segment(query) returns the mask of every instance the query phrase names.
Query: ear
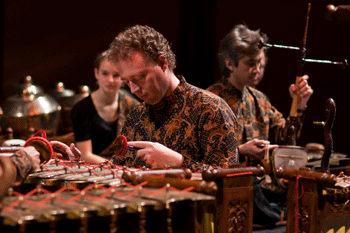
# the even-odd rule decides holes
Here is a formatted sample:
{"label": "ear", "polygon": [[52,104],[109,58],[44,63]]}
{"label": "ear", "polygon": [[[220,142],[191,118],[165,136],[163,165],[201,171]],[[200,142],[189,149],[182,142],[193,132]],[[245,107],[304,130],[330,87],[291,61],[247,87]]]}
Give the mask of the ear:
{"label": "ear", "polygon": [[98,70],[99,69],[95,68],[94,69],[95,78],[97,79],[98,74]]}
{"label": "ear", "polygon": [[235,67],[234,62],[229,59],[225,59],[225,64],[227,68],[231,71],[233,71],[234,67]]}
{"label": "ear", "polygon": [[168,68],[168,62],[165,56],[163,55],[159,55],[158,59],[158,63],[161,68],[163,72]]}

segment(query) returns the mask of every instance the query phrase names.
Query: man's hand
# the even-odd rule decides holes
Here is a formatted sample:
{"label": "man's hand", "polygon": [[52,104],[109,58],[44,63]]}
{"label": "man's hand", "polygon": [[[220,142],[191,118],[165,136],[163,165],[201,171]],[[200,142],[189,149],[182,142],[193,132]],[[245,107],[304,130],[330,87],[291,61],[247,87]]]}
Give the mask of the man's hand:
{"label": "man's hand", "polygon": [[132,146],[138,149],[135,155],[139,157],[143,160],[154,169],[161,168],[176,167],[180,167],[182,164],[183,160],[183,156],[177,152],[173,150],[172,150],[161,144],[156,142],[142,141],[130,141],[129,143],[128,141],[128,146]]}
{"label": "man's hand", "polygon": [[241,155],[248,156],[253,162],[257,162],[263,159],[264,159],[266,152],[266,148],[269,150],[273,149],[278,147],[278,145],[270,145],[269,141],[263,140],[253,139],[239,146],[239,154]]}
{"label": "man's hand", "polygon": [[303,75],[305,76],[300,77],[298,87],[295,87],[295,84],[291,84],[289,88],[290,95],[293,97],[295,90],[299,98],[299,100],[297,108],[303,110],[301,109],[305,109],[310,98],[313,93],[313,89],[308,85],[308,81],[309,77],[308,75]]}
{"label": "man's hand", "polygon": [[57,141],[52,141],[50,142],[57,156],[62,158],[68,156],[69,160],[73,160],[78,159],[81,157],[81,153],[76,147],[74,143],[71,143],[69,147],[65,144],[61,142]]}

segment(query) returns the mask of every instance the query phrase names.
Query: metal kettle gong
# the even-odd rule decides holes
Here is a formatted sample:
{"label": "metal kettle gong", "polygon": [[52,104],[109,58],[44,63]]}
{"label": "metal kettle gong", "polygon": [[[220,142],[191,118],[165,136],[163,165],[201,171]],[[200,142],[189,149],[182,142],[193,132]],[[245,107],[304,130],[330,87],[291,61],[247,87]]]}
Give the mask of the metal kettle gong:
{"label": "metal kettle gong", "polygon": [[19,93],[9,97],[5,101],[2,105],[3,113],[3,118],[13,130],[14,136],[21,138],[27,138],[30,133],[34,131],[43,130],[48,136],[52,136],[56,135],[58,126],[61,107],[53,98],[41,91],[37,92],[38,88],[32,84],[32,80],[30,76],[25,77],[25,84]]}

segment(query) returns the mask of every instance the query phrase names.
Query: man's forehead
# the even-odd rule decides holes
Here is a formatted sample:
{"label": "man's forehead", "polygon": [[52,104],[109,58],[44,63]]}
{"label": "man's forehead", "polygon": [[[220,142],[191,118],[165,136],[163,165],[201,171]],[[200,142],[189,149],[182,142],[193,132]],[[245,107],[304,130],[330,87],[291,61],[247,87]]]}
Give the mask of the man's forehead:
{"label": "man's forehead", "polygon": [[123,58],[118,61],[125,62],[129,62],[138,63],[144,61],[145,59],[144,55],[139,52],[133,52],[129,54]]}
{"label": "man's forehead", "polygon": [[140,73],[146,68],[148,62],[144,55],[141,54],[141,53],[135,52],[134,53],[124,59],[120,60],[116,63],[117,68],[119,71],[122,77],[123,78],[127,79],[139,74]]}
{"label": "man's forehead", "polygon": [[262,53],[264,52],[260,53],[250,56],[247,55],[242,58],[241,60],[244,61],[258,61],[262,59],[264,54]]}
{"label": "man's forehead", "polygon": [[119,62],[124,62],[131,63],[137,65],[144,65],[149,63],[153,61],[148,57],[148,56],[141,52],[132,52],[132,53],[123,59],[119,60]]}

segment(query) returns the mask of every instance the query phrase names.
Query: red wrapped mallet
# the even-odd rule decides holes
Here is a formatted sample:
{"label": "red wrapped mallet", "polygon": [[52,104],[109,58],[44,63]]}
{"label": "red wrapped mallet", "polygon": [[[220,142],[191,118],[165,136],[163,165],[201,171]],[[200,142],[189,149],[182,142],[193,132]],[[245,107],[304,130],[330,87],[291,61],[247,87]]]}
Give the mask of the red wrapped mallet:
{"label": "red wrapped mallet", "polygon": [[116,156],[124,156],[126,153],[128,149],[128,148],[136,150],[141,148],[134,147],[132,146],[128,146],[126,137],[124,135],[120,135],[114,140],[113,144],[114,148],[114,152]]}

